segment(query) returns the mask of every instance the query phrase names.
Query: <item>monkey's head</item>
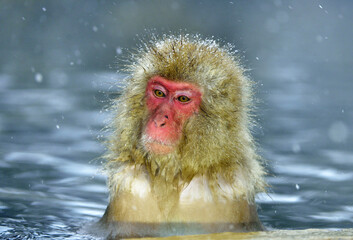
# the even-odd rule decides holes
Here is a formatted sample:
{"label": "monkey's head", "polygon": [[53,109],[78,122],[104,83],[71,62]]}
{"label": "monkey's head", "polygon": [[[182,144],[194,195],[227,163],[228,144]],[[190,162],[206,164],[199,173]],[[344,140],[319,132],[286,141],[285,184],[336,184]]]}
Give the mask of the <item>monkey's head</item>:
{"label": "monkey's head", "polygon": [[130,162],[136,165],[147,165],[151,175],[163,174],[163,168],[173,169],[173,174],[179,174],[187,181],[197,174],[206,174],[210,177],[217,178],[220,171],[224,180],[231,180],[236,169],[246,167],[244,174],[252,175],[252,171],[256,172],[251,181],[258,182],[259,189],[263,187],[262,176],[262,167],[258,164],[253,142],[249,129],[250,121],[249,115],[250,103],[250,82],[229,46],[222,47],[213,40],[202,40],[196,36],[166,36],[161,40],[157,40],[144,47],[140,51],[133,59],[128,67],[129,74],[125,91],[116,103],[117,114],[113,127],[115,131],[110,142],[110,154],[107,158],[112,162]]}

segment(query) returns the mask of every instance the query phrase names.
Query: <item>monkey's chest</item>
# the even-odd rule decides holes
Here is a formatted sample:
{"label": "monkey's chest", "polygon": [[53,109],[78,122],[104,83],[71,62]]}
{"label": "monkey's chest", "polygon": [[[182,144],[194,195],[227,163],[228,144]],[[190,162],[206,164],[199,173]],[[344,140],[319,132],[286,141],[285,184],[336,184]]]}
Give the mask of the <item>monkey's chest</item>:
{"label": "monkey's chest", "polygon": [[233,201],[233,192],[224,185],[222,191],[222,196],[215,200],[211,190],[208,185],[207,179],[201,177],[195,178],[191,181],[189,185],[184,188],[177,197],[168,195],[160,196],[163,192],[157,196],[153,193],[149,179],[142,176],[136,177],[132,179],[125,179],[125,185],[116,195],[112,204],[112,216],[114,221],[135,222],[147,222],[151,223],[162,222],[189,222],[202,223],[237,222],[243,222],[247,217],[248,205],[246,201]]}

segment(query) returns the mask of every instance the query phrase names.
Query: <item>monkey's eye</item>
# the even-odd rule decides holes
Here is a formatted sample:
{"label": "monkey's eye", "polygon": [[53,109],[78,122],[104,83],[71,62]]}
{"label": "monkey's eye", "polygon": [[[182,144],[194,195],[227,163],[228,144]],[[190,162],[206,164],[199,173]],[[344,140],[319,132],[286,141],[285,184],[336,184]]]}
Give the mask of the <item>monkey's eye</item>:
{"label": "monkey's eye", "polygon": [[155,91],[154,89],[154,95],[157,97],[161,97],[159,98],[164,97],[165,97],[165,94],[160,90],[156,89]]}
{"label": "monkey's eye", "polygon": [[183,103],[189,102],[190,100],[191,99],[183,95],[181,96],[180,96],[176,99],[179,99],[177,100]]}

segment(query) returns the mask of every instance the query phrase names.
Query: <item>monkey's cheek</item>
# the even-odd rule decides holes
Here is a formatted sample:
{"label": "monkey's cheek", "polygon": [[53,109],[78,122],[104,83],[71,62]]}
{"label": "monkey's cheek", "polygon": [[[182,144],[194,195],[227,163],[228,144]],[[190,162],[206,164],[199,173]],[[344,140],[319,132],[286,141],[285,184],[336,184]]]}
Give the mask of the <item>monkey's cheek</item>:
{"label": "monkey's cheek", "polygon": [[148,142],[150,143],[145,143],[145,146],[148,151],[154,153],[154,154],[163,155],[168,154],[174,151],[175,150],[175,146],[171,145],[166,145],[154,142]]}

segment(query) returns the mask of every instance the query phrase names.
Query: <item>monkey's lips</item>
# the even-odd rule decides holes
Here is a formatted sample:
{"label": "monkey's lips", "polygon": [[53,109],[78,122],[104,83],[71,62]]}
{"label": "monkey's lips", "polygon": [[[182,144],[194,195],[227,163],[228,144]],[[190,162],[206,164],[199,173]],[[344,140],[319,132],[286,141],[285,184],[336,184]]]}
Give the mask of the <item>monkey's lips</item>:
{"label": "monkey's lips", "polygon": [[164,141],[153,139],[144,135],[142,139],[143,144],[146,150],[155,154],[161,154],[159,155],[168,154],[174,151],[176,147],[176,145],[166,141]]}
{"label": "monkey's lips", "polygon": [[174,145],[169,145],[157,142],[149,142],[144,144],[147,150],[152,152],[156,154],[168,154],[174,151],[175,147]]}

